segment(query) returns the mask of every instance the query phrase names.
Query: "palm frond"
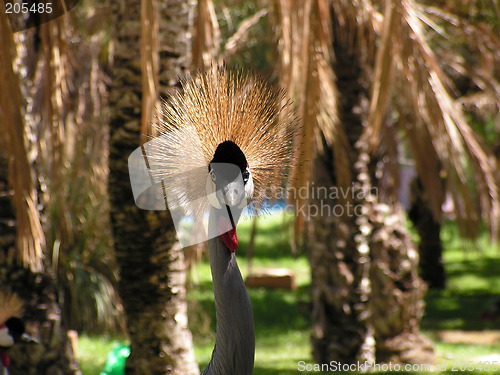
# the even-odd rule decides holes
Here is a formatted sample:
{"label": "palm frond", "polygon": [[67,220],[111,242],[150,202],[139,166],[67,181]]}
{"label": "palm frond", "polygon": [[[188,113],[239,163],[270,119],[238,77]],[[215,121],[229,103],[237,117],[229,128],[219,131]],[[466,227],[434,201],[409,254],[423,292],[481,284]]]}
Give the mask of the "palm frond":
{"label": "palm frond", "polygon": [[66,324],[73,329],[82,330],[89,332],[97,332],[100,330],[109,330],[124,329],[119,325],[123,320],[123,308],[121,304],[114,285],[105,275],[102,270],[94,269],[88,265],[82,265],[82,261],[75,261],[72,267],[66,268],[64,275],[60,273],[59,278],[63,288],[66,300],[64,305],[66,321]]}
{"label": "palm frond", "polygon": [[390,0],[386,0],[386,6],[384,16],[384,28],[382,32],[380,44],[378,48],[373,75],[371,101],[368,116],[368,122],[370,126],[371,133],[369,137],[370,141],[370,149],[373,150],[378,138],[391,96],[391,88],[393,80],[393,71],[394,65],[391,50],[394,36],[398,34],[398,18],[394,14],[396,6]]}
{"label": "palm frond", "polygon": [[[427,199],[428,205],[436,220],[441,220],[442,206],[445,195],[445,189],[443,171],[443,166],[437,151],[434,146],[430,132],[424,121],[411,109],[413,105],[412,98],[406,98],[403,96],[398,96],[394,101],[394,107],[397,111],[399,115],[396,126],[404,134],[415,163],[416,171],[424,187],[433,194],[428,194]],[[396,85],[400,87],[396,90],[408,90],[406,83],[402,77]]]}
{"label": "palm frond", "polygon": [[14,190],[13,202],[15,209],[17,224],[16,240],[18,257],[24,265],[29,267],[34,271],[40,271],[42,267],[42,256],[45,243],[45,237],[42,229],[37,205],[38,205],[37,191],[34,182],[32,165],[28,159],[27,138],[27,129],[21,109],[23,108],[23,101],[20,89],[19,73],[15,68],[17,55],[14,35],[10,27],[5,8],[5,4],[0,4],[0,42],[4,51],[0,55],[0,74],[2,85],[0,92],[0,104],[3,115],[3,124],[0,134],[4,134],[9,160],[9,182]]}
{"label": "palm frond", "polygon": [[[483,23],[474,23],[449,11],[437,7],[414,4],[418,10],[418,15],[422,23],[428,25],[437,23],[442,24],[441,31],[434,37],[430,35],[428,39],[432,37],[433,49],[442,65],[450,67],[455,73],[472,81],[483,95],[489,95],[497,100],[500,96],[500,88],[498,67],[500,63],[500,35],[488,25]],[[467,49],[469,57],[464,57],[460,50]]]}
{"label": "palm frond", "polygon": [[[498,238],[499,234],[498,227],[500,221],[499,190],[494,174],[495,169],[493,156],[469,126],[460,107],[447,91],[444,84],[444,74],[439,65],[437,58],[428,44],[423,31],[422,24],[418,17],[418,10],[414,5],[413,1],[404,1],[402,9],[408,33],[411,38],[408,42],[414,44],[413,55],[422,57],[416,61],[419,70],[421,86],[419,91],[425,93],[425,99],[420,101],[420,106],[416,107],[429,128],[439,156],[448,175],[448,181],[447,185],[455,204],[455,211],[461,231],[465,236],[476,237],[479,232],[479,226],[483,217],[487,223],[493,236]],[[473,171],[473,180],[467,177],[466,162]],[[477,189],[476,194],[471,191],[470,186],[472,181]]]}
{"label": "palm frond", "polygon": [[220,51],[221,35],[217,18],[212,0],[199,0],[197,4],[197,13],[194,25],[194,29],[192,53],[192,63],[195,70],[204,70],[214,64],[218,65],[220,62]]}
{"label": "palm frond", "polygon": [[223,60],[227,61],[228,57],[235,54],[247,41],[249,36],[250,30],[258,23],[260,19],[268,14],[268,9],[262,9],[258,11],[258,12],[244,20],[239,24],[238,28],[234,34],[228,39],[224,46]]}
{"label": "palm frond", "polygon": [[[446,172],[446,186],[454,202],[457,219],[462,234],[468,237],[478,236],[480,223],[484,218],[494,237],[499,238],[500,206],[499,188],[495,178],[495,162],[492,154],[467,123],[460,104],[453,98],[449,91],[452,84],[440,66],[439,60],[431,47],[424,31],[423,8],[418,7],[413,0],[389,1],[386,6],[396,6],[393,15],[396,19],[386,22],[396,22],[397,33],[391,31],[391,27],[384,28],[385,35],[381,39],[389,38],[387,53],[392,54],[394,67],[399,71],[398,78],[402,80],[411,101],[412,114],[410,122],[397,122],[406,133],[416,162],[417,171],[427,192],[436,192],[434,197],[430,194],[432,211],[436,217],[440,218],[441,191],[440,174]],[[381,111],[385,113],[385,101],[379,99],[375,89],[372,104],[372,112]],[[372,118],[368,131],[377,132],[380,126],[380,119]],[[385,84],[385,89],[389,89],[389,78]]]}
{"label": "palm frond", "polygon": [[381,31],[383,18],[376,6],[377,4],[370,0],[358,0],[354,1],[342,0],[331,2],[331,8],[335,14],[334,19],[338,24],[336,28],[336,36],[341,44],[345,47],[350,54],[354,49],[363,60],[371,61],[371,57],[374,56],[376,47],[375,38]]}
{"label": "palm frond", "polygon": [[[334,60],[331,22],[329,1],[320,0],[294,1],[278,0],[273,3],[273,16],[278,32],[277,39],[280,58],[280,75],[281,84],[286,90],[291,99],[295,101],[301,124],[300,142],[297,151],[297,159],[303,162],[293,170],[292,189],[304,187],[311,178],[312,161],[317,151],[322,149],[322,138],[334,149],[335,173],[339,184],[345,186],[350,183],[348,143],[337,116],[337,92],[334,73],[332,67]],[[304,228],[304,217],[297,215],[295,226],[295,233],[300,236]],[[301,207],[306,203],[304,199],[296,196],[294,206]]]}
{"label": "palm frond", "polygon": [[[43,199],[44,229],[47,245],[45,252],[46,263],[51,265],[57,280],[59,291],[64,298],[64,320],[80,327],[95,327],[102,322],[98,329],[112,329],[120,324],[119,302],[111,298],[107,299],[100,296],[99,282],[109,285],[117,285],[116,268],[111,250],[107,190],[107,175],[108,134],[106,113],[104,109],[106,94],[106,84],[99,60],[103,42],[99,35],[89,36],[82,30],[77,30],[77,25],[68,14],[41,26],[41,51],[30,56],[35,60],[36,68],[29,99],[33,104],[27,117],[33,120],[33,126],[37,131],[37,166]],[[68,287],[74,281],[69,275],[73,272],[80,275],[86,271],[93,274],[94,283],[81,282],[81,286],[89,286],[89,291]],[[107,301],[107,309],[115,311],[115,322],[111,323],[107,319],[102,320],[101,312],[110,315],[97,309],[97,299],[100,305]],[[85,303],[90,313],[84,314],[80,306]],[[79,8],[78,16],[87,17],[86,11]],[[92,302],[81,302],[87,296],[94,296]],[[78,38],[79,32],[86,37]],[[75,310],[70,306],[79,306]]]}
{"label": "palm frond", "polygon": [[141,129],[141,145],[147,141],[147,135],[151,135],[151,124],[156,114],[156,108],[158,108],[158,100],[159,88],[158,84],[159,76],[159,64],[158,17],[159,12],[157,0],[146,0],[141,2],[141,70],[142,92]]}

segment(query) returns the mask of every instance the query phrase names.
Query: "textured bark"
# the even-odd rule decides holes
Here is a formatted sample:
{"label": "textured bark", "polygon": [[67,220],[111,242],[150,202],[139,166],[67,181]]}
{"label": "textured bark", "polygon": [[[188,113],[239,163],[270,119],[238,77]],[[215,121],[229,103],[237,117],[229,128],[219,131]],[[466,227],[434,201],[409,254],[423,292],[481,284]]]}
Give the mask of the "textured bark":
{"label": "textured bark", "polygon": [[160,1],[159,8],[160,13],[159,24],[159,53],[160,57],[159,64],[160,68],[159,77],[160,96],[165,97],[179,88],[179,78],[183,78],[189,75],[191,66],[191,34],[193,19],[195,0],[169,0],[167,1]]}
{"label": "textured bark", "polygon": [[[15,212],[12,203],[11,196],[13,193],[9,186],[7,177],[8,173],[7,160],[5,153],[0,152],[0,265],[7,265],[7,255],[15,251],[16,232],[15,229]],[[11,259],[8,263],[12,263]],[[2,145],[0,141],[0,146]]]}
{"label": "textured bark", "polygon": [[[313,353],[315,360],[319,363],[328,363],[333,360],[343,363],[370,362],[375,361],[375,344],[373,328],[370,322],[370,312],[368,305],[371,289],[369,275],[370,260],[366,239],[360,231],[368,229],[365,218],[359,218],[354,215],[340,215],[328,213],[347,208],[346,202],[338,199],[316,200],[311,204],[322,207],[329,212],[311,218],[311,227],[309,233],[308,255],[312,272],[313,331],[312,335]],[[335,186],[332,176],[333,165],[327,156],[319,156],[316,161],[314,180],[317,187],[330,187]],[[348,203],[353,207],[363,205],[362,200],[352,200]]]}
{"label": "textured bark", "polygon": [[[347,212],[348,207],[361,209],[366,203],[366,195],[360,191],[369,191],[368,176],[360,167],[360,151],[357,143],[363,130],[363,119],[362,114],[366,113],[367,97],[367,81],[364,77],[360,59],[355,49],[348,49],[334,36],[336,59],[335,70],[337,78],[337,87],[340,94],[339,116],[346,130],[350,147],[351,164],[353,180],[352,186],[341,187],[336,183],[334,169],[333,150],[324,142],[324,152],[316,158],[313,178],[316,186],[337,187],[341,193],[347,193],[347,200],[341,198],[315,201],[316,205],[328,205],[333,213],[312,218],[312,229],[309,236],[310,247],[309,256],[312,272],[313,306],[313,351],[316,362],[325,363],[335,360],[342,363],[371,362],[375,361],[375,342],[369,307],[371,288],[369,276],[370,260],[367,240],[370,230],[366,217]],[[366,167],[366,161],[361,164]]]}
{"label": "textured bark", "polygon": [[412,202],[409,215],[419,234],[420,238],[419,248],[420,262],[420,270],[422,278],[427,283],[430,288],[440,289],[444,289],[446,285],[446,275],[442,258],[443,248],[440,236],[441,226],[440,222],[435,219],[433,214],[429,207],[429,203],[420,181],[417,177],[412,183],[411,191],[411,195]]}
{"label": "textured bark", "polygon": [[334,23],[334,47],[336,59],[334,67],[340,99],[339,114],[349,141],[353,180],[351,186],[345,187],[338,186],[334,172],[333,150],[324,143],[323,152],[315,161],[314,176],[315,187],[334,187],[347,194],[347,201],[341,198],[313,200],[313,204],[326,205],[333,214],[323,214],[313,217],[308,236],[308,253],[312,271],[313,331],[312,338],[314,359],[320,363],[327,363],[333,360],[343,363],[372,362],[413,362],[430,363],[433,358],[432,346],[420,333],[419,324],[423,311],[422,299],[425,292],[425,285],[417,274],[418,264],[418,255],[405,228],[401,223],[402,219],[396,208],[379,204],[377,191],[373,186],[371,178],[373,166],[365,143],[361,139],[367,114],[370,83],[367,57],[358,50],[358,46],[346,45],[340,25]]}
{"label": "textured bark", "polygon": [[[140,210],[134,203],[128,172],[127,161],[131,152],[139,146],[141,110],[140,31],[140,0],[113,1],[115,51],[110,92],[111,119],[110,124],[110,164],[109,189],[111,204],[111,216],[115,248],[121,277],[119,287],[127,318],[127,327],[131,342],[131,355],[127,361],[126,374],[150,375],[169,374],[200,374],[194,359],[191,334],[188,329],[185,294],[185,274],[183,253],[176,243],[174,227],[168,211],[156,212]],[[160,72],[160,84],[173,88],[178,82],[176,77],[187,69],[186,62],[189,16],[189,7],[182,1],[165,1],[162,6],[169,12],[178,12],[167,21],[160,20],[160,28],[170,30],[170,38],[161,40],[160,60],[168,60],[169,69]]]}
{"label": "textured bark", "polygon": [[384,204],[374,204],[369,211],[370,222],[373,227],[373,233],[370,243],[370,248],[372,263],[370,274],[373,290],[370,307],[372,314],[372,322],[375,332],[377,362],[408,363],[418,363],[429,364],[435,360],[432,343],[421,334],[419,326],[424,310],[424,304],[423,299],[427,288],[424,282],[418,275],[418,254],[416,246],[412,243],[408,232],[403,224],[404,220],[404,213],[401,208],[388,206]]}

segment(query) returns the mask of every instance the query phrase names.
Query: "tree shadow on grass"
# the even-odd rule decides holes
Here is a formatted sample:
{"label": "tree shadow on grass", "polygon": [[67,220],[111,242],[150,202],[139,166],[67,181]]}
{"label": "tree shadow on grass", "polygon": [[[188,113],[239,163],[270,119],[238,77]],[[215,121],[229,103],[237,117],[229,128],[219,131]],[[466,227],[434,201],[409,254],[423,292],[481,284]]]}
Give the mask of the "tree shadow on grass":
{"label": "tree shadow on grass", "polygon": [[500,264],[500,259],[485,257],[471,261],[450,262],[446,265],[449,283],[448,289],[442,290],[430,290],[425,298],[426,306],[426,313],[422,322],[422,328],[426,330],[445,330],[449,329],[472,330],[479,330],[498,329],[498,322],[480,318],[483,314],[491,309],[492,302],[500,296],[500,280],[499,276]]}
{"label": "tree shadow on grass", "polygon": [[[470,293],[482,292],[487,293],[496,292],[497,295],[500,295],[500,258],[495,258],[484,256],[478,259],[449,262],[446,265],[447,272],[452,288],[458,291],[466,291]],[[466,283],[470,285],[461,285]]]}
{"label": "tree shadow on grass", "polygon": [[448,293],[442,293],[434,291],[430,291],[426,298],[426,312],[421,325],[422,329],[427,330],[481,330],[498,329],[498,323],[490,320],[484,320],[480,318],[481,314],[489,309],[491,303],[494,298],[498,298],[498,295],[492,294],[485,294],[467,295]]}
{"label": "tree shadow on grass", "polygon": [[285,290],[249,289],[249,293],[252,303],[257,333],[261,330],[268,330],[272,329],[281,330],[291,330],[289,329],[303,330],[308,329],[310,325],[310,320],[308,308],[308,302],[309,298],[307,288],[303,287],[295,291]]}
{"label": "tree shadow on grass", "polygon": [[[256,335],[266,336],[292,330],[307,330],[310,326],[310,295],[308,287],[300,287],[295,290],[270,290],[262,288],[247,289],[251,300],[256,331]],[[206,319],[210,319],[210,329],[215,332],[215,309],[211,282],[198,285],[196,293],[192,297],[190,302],[189,317],[191,329],[195,332],[201,331],[199,324]]]}

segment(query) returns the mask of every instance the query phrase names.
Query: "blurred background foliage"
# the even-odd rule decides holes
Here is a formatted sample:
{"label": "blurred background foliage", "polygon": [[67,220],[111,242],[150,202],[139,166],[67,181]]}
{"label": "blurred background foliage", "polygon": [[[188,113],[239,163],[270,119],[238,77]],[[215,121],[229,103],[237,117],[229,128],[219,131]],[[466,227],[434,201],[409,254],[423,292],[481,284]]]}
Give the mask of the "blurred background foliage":
{"label": "blurred background foliage", "polygon": [[[107,95],[113,48],[107,23],[110,11],[108,1],[84,0],[64,17],[44,28],[43,39],[31,38],[33,31],[15,34],[19,61],[25,69],[20,71],[23,100],[21,106],[26,128],[29,161],[37,178],[38,201],[46,245],[45,262],[55,276],[64,321],[67,327],[88,334],[104,333],[123,335],[125,325],[123,311],[116,289],[118,275],[113,253],[109,221],[109,206],[107,194],[108,120]],[[448,80],[447,85],[453,97],[462,107],[475,132],[492,150],[498,159],[500,152],[500,71],[499,56],[500,6],[497,0],[437,1],[423,0],[415,3],[417,8],[425,6],[426,38]],[[274,83],[279,82],[278,53],[275,44],[276,31],[271,16],[272,8],[268,0],[213,0],[218,32],[213,35],[218,58],[230,66],[258,72]],[[299,293],[292,295],[260,295],[258,290],[251,292],[257,315],[270,324],[257,334],[263,340],[279,325],[279,332],[289,325],[298,327],[301,332],[293,339],[297,344],[305,338],[309,324],[308,278],[301,273],[309,272],[303,254],[297,259],[290,258],[292,235],[277,240],[268,235],[291,225],[288,218],[284,223],[257,231],[259,239],[265,238],[274,245],[255,255],[260,266],[268,264],[268,251],[283,258],[278,261],[299,272]],[[457,250],[448,254],[451,289],[444,293],[432,292],[428,297],[428,312],[434,317],[424,322],[424,329],[444,328],[447,311],[439,306],[451,306],[464,285],[474,285],[489,297],[500,292],[496,283],[492,288],[493,294],[477,281],[459,280],[460,267],[471,266],[470,274],[493,273],[488,261],[480,260],[476,254],[471,255],[472,260],[458,261]],[[208,353],[213,332],[213,317],[206,313],[211,305],[208,271],[202,263],[200,277],[194,270],[190,295],[190,320],[203,360],[208,361]],[[282,301],[285,306],[274,306],[279,315],[269,315],[262,307]],[[403,102],[390,107],[388,117],[398,118]],[[399,135],[401,154],[411,157],[407,140],[403,140]],[[386,2],[372,1],[373,6],[381,19]],[[471,190],[475,189],[473,167],[466,165]],[[458,237],[455,226],[451,223],[443,236]],[[6,111],[0,113],[0,129],[6,129]],[[407,88],[397,86],[393,96],[397,99]],[[299,309],[287,318],[287,303]],[[448,326],[464,328],[459,322],[448,319]],[[269,342],[268,351],[283,342]],[[459,306],[456,311],[467,310],[468,306]],[[472,322],[475,312],[468,310]],[[4,94],[10,89],[2,84]],[[488,309],[483,299],[481,308]],[[243,245],[240,254],[246,254]]]}
{"label": "blurred background foliage", "polygon": [[[115,288],[117,270],[114,262],[110,229],[107,193],[107,174],[108,138],[106,100],[106,76],[103,70],[102,51],[107,40],[107,32],[93,24],[97,5],[92,2],[83,2],[82,6],[75,7],[60,32],[66,34],[59,41],[69,43],[60,47],[61,60],[64,64],[64,76],[45,77],[35,81],[30,94],[34,99],[33,117],[36,143],[34,147],[38,154],[35,163],[39,178],[48,253],[46,256],[56,274],[64,320],[70,329],[98,332],[109,329],[113,330],[123,328],[120,305]],[[50,90],[51,82],[61,84],[61,98],[47,102],[35,100],[43,96],[43,90]],[[59,125],[50,127],[50,121],[43,118],[45,111],[51,111],[61,116]],[[47,64],[32,50],[33,55],[28,54],[27,59],[39,59],[38,64]],[[43,65],[37,71],[44,72]],[[60,108],[49,108],[56,105]]]}

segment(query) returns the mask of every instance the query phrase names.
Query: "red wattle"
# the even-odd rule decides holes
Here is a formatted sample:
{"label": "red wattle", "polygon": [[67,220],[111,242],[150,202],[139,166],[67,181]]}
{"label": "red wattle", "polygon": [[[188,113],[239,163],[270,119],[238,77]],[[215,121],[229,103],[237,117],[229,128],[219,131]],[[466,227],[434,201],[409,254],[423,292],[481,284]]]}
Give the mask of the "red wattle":
{"label": "red wattle", "polygon": [[227,232],[222,234],[221,237],[224,243],[228,248],[231,252],[235,252],[238,246],[238,239],[236,233],[236,231],[233,227],[231,230]]}
{"label": "red wattle", "polygon": [[230,227],[232,228],[228,230],[226,229],[232,225],[229,222],[225,217],[221,216],[219,219],[219,223],[218,227],[221,238],[226,246],[230,251],[234,253],[238,246],[238,240],[235,227]]}
{"label": "red wattle", "polygon": [[10,365],[10,359],[7,353],[7,350],[1,349],[0,350],[0,362],[1,362],[3,367],[6,368],[8,368]]}

